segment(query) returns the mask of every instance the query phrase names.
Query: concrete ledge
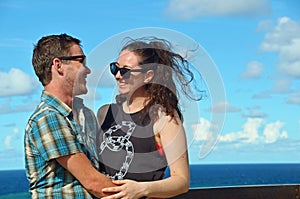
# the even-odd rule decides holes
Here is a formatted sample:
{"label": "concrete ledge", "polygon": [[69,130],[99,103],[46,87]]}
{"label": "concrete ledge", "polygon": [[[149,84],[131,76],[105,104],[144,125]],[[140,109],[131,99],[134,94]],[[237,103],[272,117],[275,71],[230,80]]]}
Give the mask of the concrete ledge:
{"label": "concrete ledge", "polygon": [[300,199],[300,185],[277,185],[275,186],[253,186],[237,187],[215,188],[206,188],[192,189],[187,193],[173,198],[176,199],[231,199]]}

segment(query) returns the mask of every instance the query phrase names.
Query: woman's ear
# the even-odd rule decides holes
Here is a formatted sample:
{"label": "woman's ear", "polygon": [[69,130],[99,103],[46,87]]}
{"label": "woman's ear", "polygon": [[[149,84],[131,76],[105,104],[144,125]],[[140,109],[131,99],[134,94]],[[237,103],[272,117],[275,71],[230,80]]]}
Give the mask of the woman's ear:
{"label": "woman's ear", "polygon": [[145,76],[144,83],[148,83],[152,81],[154,77],[154,71],[152,70],[150,70],[146,72]]}

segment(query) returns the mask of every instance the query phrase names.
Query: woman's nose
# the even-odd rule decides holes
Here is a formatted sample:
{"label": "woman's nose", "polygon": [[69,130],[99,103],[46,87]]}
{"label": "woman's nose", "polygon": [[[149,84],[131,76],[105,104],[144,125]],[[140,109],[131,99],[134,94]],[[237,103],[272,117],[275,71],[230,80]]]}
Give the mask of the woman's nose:
{"label": "woman's nose", "polygon": [[122,78],[122,76],[120,72],[119,70],[115,76],[116,79],[118,80]]}

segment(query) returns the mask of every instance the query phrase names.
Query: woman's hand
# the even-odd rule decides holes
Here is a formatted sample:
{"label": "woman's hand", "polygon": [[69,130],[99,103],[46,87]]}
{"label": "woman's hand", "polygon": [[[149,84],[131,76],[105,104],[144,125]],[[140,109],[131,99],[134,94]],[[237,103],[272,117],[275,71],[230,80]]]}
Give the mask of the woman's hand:
{"label": "woman's hand", "polygon": [[115,194],[101,198],[104,199],[137,199],[142,197],[145,196],[145,188],[142,183],[131,180],[113,180],[113,183],[117,185],[116,187],[111,187],[102,189],[103,192],[106,192],[115,193]]}

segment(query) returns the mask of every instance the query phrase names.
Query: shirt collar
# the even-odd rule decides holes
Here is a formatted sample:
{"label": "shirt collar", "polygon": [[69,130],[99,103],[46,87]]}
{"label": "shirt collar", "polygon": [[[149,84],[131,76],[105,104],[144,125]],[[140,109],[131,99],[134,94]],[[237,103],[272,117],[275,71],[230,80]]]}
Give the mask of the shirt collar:
{"label": "shirt collar", "polygon": [[67,105],[63,102],[53,95],[46,91],[44,91],[42,92],[41,101],[42,101],[49,105],[54,109],[55,109],[61,113],[66,116],[68,116],[72,113],[72,109]]}

